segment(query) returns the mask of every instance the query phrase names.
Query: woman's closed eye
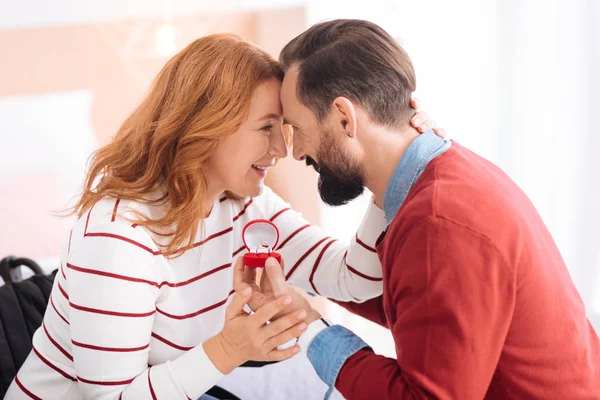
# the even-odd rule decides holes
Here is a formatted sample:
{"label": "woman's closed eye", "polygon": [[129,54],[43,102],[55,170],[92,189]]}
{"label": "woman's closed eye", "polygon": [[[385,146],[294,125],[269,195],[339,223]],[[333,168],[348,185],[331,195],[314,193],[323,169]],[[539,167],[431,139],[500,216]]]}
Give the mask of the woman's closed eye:
{"label": "woman's closed eye", "polygon": [[270,135],[271,133],[271,129],[272,131],[273,126],[274,125],[270,124],[268,125],[267,125],[261,128],[261,131],[263,131],[267,133],[267,135]]}

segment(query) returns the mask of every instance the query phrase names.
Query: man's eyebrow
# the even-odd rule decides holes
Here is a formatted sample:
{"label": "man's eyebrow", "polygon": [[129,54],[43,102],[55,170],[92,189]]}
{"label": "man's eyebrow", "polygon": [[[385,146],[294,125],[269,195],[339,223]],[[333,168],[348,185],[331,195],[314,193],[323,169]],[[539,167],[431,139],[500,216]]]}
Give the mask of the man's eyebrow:
{"label": "man's eyebrow", "polygon": [[269,113],[265,115],[257,120],[258,121],[260,121],[268,119],[280,119],[281,117],[282,116],[277,114],[271,113]]}
{"label": "man's eyebrow", "polygon": [[297,124],[293,123],[295,122],[289,120],[284,117],[283,119],[283,123],[288,125],[297,126]]}

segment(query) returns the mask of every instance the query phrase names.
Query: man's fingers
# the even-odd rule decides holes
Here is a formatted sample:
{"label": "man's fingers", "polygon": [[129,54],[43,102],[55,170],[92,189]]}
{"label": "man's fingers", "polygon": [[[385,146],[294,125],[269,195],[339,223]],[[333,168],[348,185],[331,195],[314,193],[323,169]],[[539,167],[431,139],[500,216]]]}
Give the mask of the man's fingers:
{"label": "man's fingers", "polygon": [[[262,288],[269,287],[270,289],[271,285],[268,276],[266,272],[266,263],[265,266],[265,270],[264,268],[261,272],[260,283],[260,287]],[[283,272],[285,273],[285,262],[282,258],[281,264],[280,266]],[[285,281],[285,277],[284,275],[284,279]]]}
{"label": "man's fingers", "polygon": [[233,299],[226,309],[226,314],[228,320],[244,312],[245,314],[244,307],[248,302],[251,299],[252,289],[248,286],[241,291],[235,293]]}
{"label": "man's fingers", "polygon": [[234,268],[234,272],[233,287],[236,292],[242,291],[243,290],[242,285],[246,282],[244,278],[244,269],[245,267],[243,261],[243,256],[240,256],[237,260]]}
{"label": "man's fingers", "polygon": [[446,133],[445,129],[437,127],[434,127],[433,130],[436,135],[440,137],[445,139],[447,137],[447,133]]}
{"label": "man's fingers", "polygon": [[244,280],[249,283],[254,284],[256,283],[256,274],[257,272],[255,268],[244,267]]}
{"label": "man's fingers", "polygon": [[267,275],[274,293],[277,297],[278,296],[282,295],[288,291],[287,283],[286,283],[284,274],[281,266],[275,258],[270,257],[266,260],[265,267],[265,271]]}
{"label": "man's fingers", "polygon": [[[243,293],[245,291],[249,289],[252,290],[252,287],[247,283],[243,282],[234,287],[235,292],[239,293]],[[260,294],[260,292],[253,292],[251,298],[255,298],[257,294]]]}
{"label": "man's fingers", "polygon": [[411,107],[417,111],[419,111],[420,105],[420,104],[419,100],[413,97],[412,99],[411,97],[410,103]]}
{"label": "man's fingers", "polygon": [[423,133],[430,130],[435,127],[435,122],[433,121],[427,120],[429,121],[426,121],[419,126],[418,129],[420,133]]}
{"label": "man's fingers", "polygon": [[233,287],[236,292],[240,292],[247,286],[256,284],[256,275],[255,269],[246,267],[243,261],[243,256],[240,256],[237,260],[234,268],[234,272]]}
{"label": "man's fingers", "polygon": [[422,111],[418,111],[411,119],[411,124],[414,128],[418,128],[425,122],[429,120],[429,117],[426,112]]}

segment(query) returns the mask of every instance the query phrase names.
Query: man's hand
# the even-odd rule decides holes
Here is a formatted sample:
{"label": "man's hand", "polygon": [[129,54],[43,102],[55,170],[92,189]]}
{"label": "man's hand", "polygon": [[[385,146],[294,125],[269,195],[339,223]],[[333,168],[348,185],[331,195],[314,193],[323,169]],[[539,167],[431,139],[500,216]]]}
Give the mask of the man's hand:
{"label": "man's hand", "polygon": [[241,293],[249,287],[252,289],[253,296],[247,304],[254,312],[260,308],[260,307],[268,302],[268,298],[264,295],[256,281],[256,269],[244,267],[243,256],[239,256],[237,260],[234,269],[233,284],[233,288],[237,293]]}
{"label": "man's hand", "polygon": [[274,294],[272,286],[266,276],[265,270],[262,270],[260,275],[260,285],[257,281],[257,269],[246,267],[243,262],[243,256],[240,256],[237,260],[234,270],[234,278],[233,287],[236,292],[242,292],[249,287],[252,289],[253,295],[248,304],[249,308],[254,312],[278,296]]}
{"label": "man's hand", "polygon": [[240,292],[249,287],[253,289],[253,294],[252,298],[248,303],[249,307],[254,311],[276,298],[286,295],[291,296],[293,300],[292,303],[274,317],[274,320],[294,311],[302,309],[307,310],[307,317],[306,322],[309,323],[321,317],[319,313],[313,309],[307,299],[289,285],[285,280],[283,270],[283,266],[278,263],[276,259],[272,258],[267,259],[260,281],[260,286],[256,282],[256,270],[251,268],[245,267],[243,263],[243,256],[237,260],[234,272],[234,291]]}

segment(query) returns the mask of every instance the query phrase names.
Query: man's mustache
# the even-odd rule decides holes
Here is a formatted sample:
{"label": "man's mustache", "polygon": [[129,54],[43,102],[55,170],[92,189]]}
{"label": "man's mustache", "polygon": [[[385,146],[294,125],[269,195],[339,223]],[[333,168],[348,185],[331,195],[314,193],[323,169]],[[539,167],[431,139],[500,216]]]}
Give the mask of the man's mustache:
{"label": "man's mustache", "polygon": [[319,165],[314,159],[307,155],[305,161],[307,166],[312,166],[318,174],[320,171]]}

